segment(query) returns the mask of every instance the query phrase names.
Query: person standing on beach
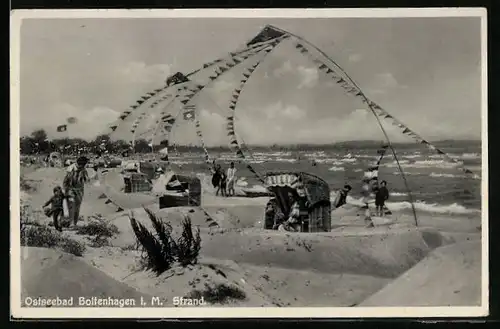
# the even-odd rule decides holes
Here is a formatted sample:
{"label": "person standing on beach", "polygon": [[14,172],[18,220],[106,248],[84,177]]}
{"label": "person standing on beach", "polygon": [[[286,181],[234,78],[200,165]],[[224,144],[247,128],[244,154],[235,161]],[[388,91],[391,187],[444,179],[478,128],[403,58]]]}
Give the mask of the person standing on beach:
{"label": "person standing on beach", "polygon": [[76,162],[68,167],[66,175],[63,182],[63,186],[68,200],[69,216],[70,221],[73,221],[73,225],[76,226],[79,218],[80,209],[84,194],[84,185],[88,180],[88,175],[87,171],[85,167],[89,160],[85,157],[79,157]]}
{"label": "person standing on beach", "polygon": [[235,186],[236,174],[236,169],[234,165],[234,162],[231,162],[230,167],[231,168],[228,168],[227,172],[228,188],[229,196],[233,196],[235,195],[234,184]]}
{"label": "person standing on beach", "polygon": [[223,170],[221,170],[220,173],[220,186],[221,196],[225,197],[229,196],[227,194],[227,177]]}
{"label": "person standing on beach", "polygon": [[216,188],[215,196],[216,195],[217,197],[221,189],[220,182],[221,184],[221,174],[222,172],[220,164],[214,165],[216,164],[214,164],[212,180],[212,184],[214,188]]}
{"label": "person standing on beach", "polygon": [[382,181],[379,188],[377,189],[375,197],[375,203],[377,211],[377,215],[381,217],[385,216],[384,215],[385,202],[388,200],[389,196],[389,192],[386,186],[387,186],[387,182],[385,181],[386,180]]}
{"label": "person standing on beach", "polygon": [[53,220],[54,228],[62,233],[62,228],[59,221],[60,218],[63,213],[63,201],[65,197],[62,190],[61,186],[56,186],[53,190],[53,195],[43,206],[44,210],[48,205],[51,205],[51,208],[46,210],[45,213],[48,217],[52,216]]}

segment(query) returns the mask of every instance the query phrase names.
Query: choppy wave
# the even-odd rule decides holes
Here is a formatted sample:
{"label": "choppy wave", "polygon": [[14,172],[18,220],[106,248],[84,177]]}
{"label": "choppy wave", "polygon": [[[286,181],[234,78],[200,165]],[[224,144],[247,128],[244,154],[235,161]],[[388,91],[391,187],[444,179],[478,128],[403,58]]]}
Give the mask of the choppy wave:
{"label": "choppy wave", "polygon": [[325,157],[327,156],[325,152],[326,151],[317,151],[319,152],[306,153],[302,155],[309,158]]}
{"label": "choppy wave", "polygon": [[[405,168],[443,168],[441,169],[455,168],[461,164],[463,163],[458,163],[450,162],[443,160],[419,160],[412,162],[407,161],[409,160],[400,160],[399,163]],[[394,162],[384,165],[387,167],[397,167],[397,164],[395,160]]]}
{"label": "choppy wave", "polygon": [[[454,203],[446,205],[442,205],[437,203],[428,203],[421,201],[415,201],[414,205],[417,211],[427,212],[431,213],[442,214],[475,214],[480,213],[480,209],[471,209],[461,205]],[[411,204],[407,201],[402,201],[400,202],[387,202],[386,205],[390,210],[395,211],[407,210],[411,209]],[[346,201],[350,204],[358,206],[363,206],[362,198],[356,199],[358,198],[348,197]]]}
{"label": "choppy wave", "polygon": [[334,166],[330,168],[329,167],[329,171],[345,171],[345,168],[344,167],[340,167]]}
{"label": "choppy wave", "polygon": [[400,156],[403,158],[410,159],[420,158],[422,156],[419,154],[413,154],[409,155],[404,155]]}

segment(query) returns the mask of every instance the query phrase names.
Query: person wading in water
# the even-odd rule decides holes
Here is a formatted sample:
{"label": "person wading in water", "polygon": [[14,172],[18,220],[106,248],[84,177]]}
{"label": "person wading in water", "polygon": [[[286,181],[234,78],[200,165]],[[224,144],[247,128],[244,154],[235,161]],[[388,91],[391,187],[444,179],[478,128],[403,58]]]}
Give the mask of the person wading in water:
{"label": "person wading in water", "polygon": [[79,218],[81,204],[83,200],[84,192],[84,185],[88,180],[88,175],[87,171],[85,167],[88,162],[87,158],[82,156],[77,159],[76,163],[69,166],[65,177],[63,183],[64,190],[68,200],[69,216],[69,220],[72,221],[74,226],[76,226]]}

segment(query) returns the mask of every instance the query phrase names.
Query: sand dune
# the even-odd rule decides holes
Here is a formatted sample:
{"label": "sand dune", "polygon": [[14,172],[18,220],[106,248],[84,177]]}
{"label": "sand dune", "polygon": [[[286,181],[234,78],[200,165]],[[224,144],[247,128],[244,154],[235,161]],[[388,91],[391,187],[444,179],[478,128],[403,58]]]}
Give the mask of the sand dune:
{"label": "sand dune", "polygon": [[[123,179],[117,171],[112,170],[87,184],[82,211],[83,216],[100,213],[121,232],[110,241],[111,247],[95,248],[89,247],[82,260],[50,250],[30,248],[22,268],[23,294],[50,296],[58,291],[83,295],[99,292],[106,295],[130,296],[149,295],[162,296],[168,300],[177,295],[184,296],[194,290],[219,284],[235,285],[245,293],[245,299],[227,304],[233,306],[341,306],[360,305],[385,306],[470,305],[478,303],[480,272],[480,222],[476,219],[467,220],[431,215],[419,216],[419,227],[415,227],[412,216],[404,213],[394,214],[394,223],[376,222],[376,227],[367,229],[358,209],[346,207],[332,211],[332,232],[295,234],[261,229],[266,198],[218,197],[208,185],[203,188],[202,207],[182,207],[159,209],[156,197],[150,195],[122,193]],[[128,250],[137,243],[128,218],[128,210],[132,210],[136,219],[152,230],[151,223],[144,210],[144,204],[160,218],[173,226],[175,235],[179,234],[182,221],[186,215],[190,217],[193,225],[200,228],[202,240],[200,264],[184,269],[174,268],[159,276],[137,269],[138,251]],[[25,197],[36,208],[49,199],[54,186],[61,183],[65,172],[56,168],[41,168],[26,174],[25,178],[37,189]],[[125,211],[117,212],[119,203]],[[117,204],[105,203],[110,199]]]}
{"label": "sand dune", "polygon": [[435,250],[421,262],[381,290],[363,302],[359,306],[479,306],[481,302],[481,242],[473,241],[445,246]]}
{"label": "sand dune", "polygon": [[22,289],[21,300],[23,304],[27,297],[35,298],[41,296],[45,298],[68,298],[73,297],[75,301],[72,307],[80,307],[77,302],[78,297],[95,297],[132,298],[139,301],[141,297],[151,299],[147,294],[141,293],[131,287],[117,281],[112,278],[105,273],[86,263],[80,259],[72,255],[50,249],[40,248],[22,247],[21,254],[25,256],[21,260],[21,285]]}

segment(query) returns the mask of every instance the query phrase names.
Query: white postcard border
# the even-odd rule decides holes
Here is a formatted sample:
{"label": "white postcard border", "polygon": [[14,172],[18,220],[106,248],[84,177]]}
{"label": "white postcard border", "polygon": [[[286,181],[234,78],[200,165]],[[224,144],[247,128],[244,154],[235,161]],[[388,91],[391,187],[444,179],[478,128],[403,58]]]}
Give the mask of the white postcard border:
{"label": "white postcard border", "polygon": [[[354,9],[142,9],[132,10],[120,9],[64,10],[17,10],[11,12],[11,59],[10,66],[11,74],[10,143],[10,178],[11,194],[10,203],[11,219],[10,246],[11,276],[11,315],[15,318],[47,319],[52,318],[64,319],[73,318],[243,318],[325,318],[396,317],[461,317],[484,316],[488,314],[489,285],[488,170],[488,136],[487,61],[487,12],[484,8],[356,8]],[[482,180],[481,184],[482,198],[482,291],[481,306],[474,307],[311,307],[263,308],[259,307],[223,308],[116,308],[31,308],[21,307],[21,286],[20,221],[19,179],[20,173],[19,133],[19,88],[20,28],[23,19],[120,18],[182,18],[180,17],[227,18],[311,18],[348,17],[352,18],[395,17],[479,17],[481,21],[482,85]]]}

